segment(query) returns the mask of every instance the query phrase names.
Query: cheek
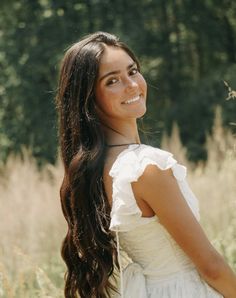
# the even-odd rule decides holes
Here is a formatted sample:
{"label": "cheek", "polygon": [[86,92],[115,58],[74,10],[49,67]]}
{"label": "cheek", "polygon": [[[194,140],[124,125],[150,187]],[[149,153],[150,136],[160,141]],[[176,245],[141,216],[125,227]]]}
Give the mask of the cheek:
{"label": "cheek", "polygon": [[140,81],[141,87],[144,92],[146,93],[147,89],[147,85],[146,81],[142,75],[141,74]]}
{"label": "cheek", "polygon": [[104,106],[108,106],[107,107],[112,105],[112,103],[115,103],[117,98],[120,98],[121,96],[122,91],[121,91],[119,86],[118,85],[116,86],[111,87],[113,88],[108,88],[100,90],[96,93],[97,102]]}
{"label": "cheek", "polygon": [[96,94],[96,101],[95,99],[98,108],[100,111],[101,112],[102,110],[102,113],[109,114],[113,111],[114,108],[113,107],[112,100],[111,100],[113,97],[113,92],[106,90],[106,91],[99,89],[101,90],[97,90],[95,96]]}
{"label": "cheek", "polygon": [[146,81],[142,75],[140,73],[137,81],[137,82],[139,86],[139,87],[146,96],[147,90],[147,85]]}

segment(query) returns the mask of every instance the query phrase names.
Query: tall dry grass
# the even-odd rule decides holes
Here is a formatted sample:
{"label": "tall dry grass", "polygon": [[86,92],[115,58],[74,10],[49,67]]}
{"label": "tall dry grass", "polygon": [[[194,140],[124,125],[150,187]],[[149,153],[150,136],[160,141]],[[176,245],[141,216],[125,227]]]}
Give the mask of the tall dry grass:
{"label": "tall dry grass", "polygon": [[[38,172],[35,162],[25,150],[22,158],[10,156],[5,166],[1,168],[0,181],[0,231],[1,235],[0,242],[0,297],[16,297],[20,298],[35,297],[63,297],[63,277],[65,268],[60,256],[60,245],[65,233],[65,222],[61,212],[58,193],[62,178],[63,170],[60,163],[54,166],[48,165]],[[236,208],[236,185],[235,181],[236,173],[236,148],[234,136],[222,128],[221,123],[220,111],[217,110],[213,137],[208,137],[207,146],[209,158],[206,164],[201,163],[194,165],[188,162],[186,158],[186,152],[179,139],[178,129],[175,125],[171,139],[164,137],[162,147],[174,153],[175,157],[188,168],[188,181],[200,202],[202,221],[207,233],[214,244],[224,255],[233,268],[236,269],[236,217],[235,212]]]}
{"label": "tall dry grass", "polygon": [[174,125],[170,139],[165,136],[163,139],[162,147],[171,152],[176,156],[179,162],[183,162],[183,164],[187,165],[188,171],[187,179],[193,191],[198,198],[200,206],[201,218],[201,222],[207,234],[217,249],[222,253],[236,272],[236,140],[234,135],[229,130],[222,128],[221,108],[217,107],[215,113],[215,117],[212,136],[207,136],[206,148],[208,155],[207,162],[200,162],[196,165],[189,162],[186,158],[186,151],[181,144],[178,131],[178,127]]}
{"label": "tall dry grass", "polygon": [[65,269],[60,257],[60,247],[62,238],[65,234],[65,223],[61,211],[58,193],[62,177],[62,168],[59,163],[55,166],[49,165],[38,171],[35,161],[24,149],[22,158],[14,156],[10,156],[5,166],[1,169],[0,190],[0,221],[1,219],[0,230],[1,235],[0,242],[0,297],[63,297],[62,293],[63,283],[63,276]]}

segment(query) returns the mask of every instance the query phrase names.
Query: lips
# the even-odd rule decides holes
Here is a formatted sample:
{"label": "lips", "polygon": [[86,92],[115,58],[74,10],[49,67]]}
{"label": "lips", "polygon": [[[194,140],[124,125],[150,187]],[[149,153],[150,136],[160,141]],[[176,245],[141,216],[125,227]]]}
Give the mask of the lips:
{"label": "lips", "polygon": [[124,104],[129,104],[139,101],[141,97],[140,96],[140,95],[133,97],[121,103]]}

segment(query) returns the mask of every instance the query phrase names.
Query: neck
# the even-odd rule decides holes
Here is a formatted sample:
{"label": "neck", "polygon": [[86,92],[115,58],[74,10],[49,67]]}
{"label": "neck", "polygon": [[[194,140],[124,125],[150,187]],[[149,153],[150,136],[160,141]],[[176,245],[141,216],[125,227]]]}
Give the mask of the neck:
{"label": "neck", "polygon": [[108,125],[104,124],[103,127],[107,144],[125,144],[136,143],[140,143],[140,139],[137,126],[136,120],[134,119],[136,121],[131,121],[127,123],[116,123],[116,126],[113,122]]}

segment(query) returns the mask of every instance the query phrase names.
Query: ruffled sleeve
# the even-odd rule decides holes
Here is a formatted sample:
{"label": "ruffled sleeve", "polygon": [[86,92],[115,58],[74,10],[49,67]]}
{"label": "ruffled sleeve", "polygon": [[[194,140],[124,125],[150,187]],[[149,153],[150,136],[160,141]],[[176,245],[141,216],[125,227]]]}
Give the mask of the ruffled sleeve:
{"label": "ruffled sleeve", "polygon": [[[147,165],[155,165],[162,170],[172,169],[172,172],[177,181],[184,196],[191,209],[198,218],[198,203],[196,202],[196,198],[191,198],[185,186],[186,181],[185,180],[187,170],[185,166],[178,164],[176,160],[173,158],[173,154],[167,151],[156,148],[146,145],[135,146],[137,147],[130,147],[119,155],[108,174],[113,178],[113,193],[112,197],[113,201],[112,205],[111,216],[110,229],[116,231],[128,231],[139,226],[158,219],[156,216],[150,218],[142,217],[142,213],[138,206],[132,190],[131,183],[137,181],[138,179],[143,173]],[[190,194],[192,194],[190,190]]]}

